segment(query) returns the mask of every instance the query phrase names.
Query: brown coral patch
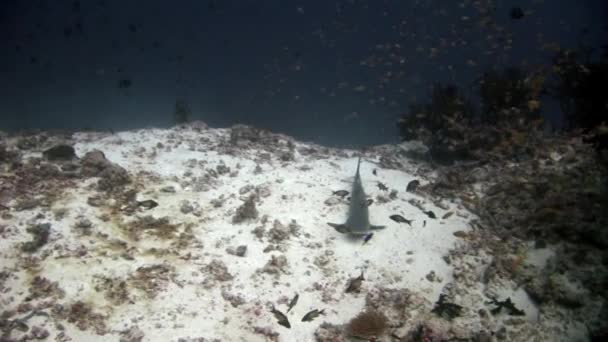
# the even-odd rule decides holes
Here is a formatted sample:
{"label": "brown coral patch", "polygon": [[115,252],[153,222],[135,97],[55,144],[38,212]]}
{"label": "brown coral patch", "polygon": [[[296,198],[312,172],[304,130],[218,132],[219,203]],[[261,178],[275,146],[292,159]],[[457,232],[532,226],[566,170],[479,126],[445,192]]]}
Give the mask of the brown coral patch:
{"label": "brown coral patch", "polygon": [[360,313],[347,324],[346,328],[346,332],[351,336],[362,338],[367,338],[380,336],[386,331],[388,324],[388,320],[385,315],[378,311],[368,309],[365,311]]}

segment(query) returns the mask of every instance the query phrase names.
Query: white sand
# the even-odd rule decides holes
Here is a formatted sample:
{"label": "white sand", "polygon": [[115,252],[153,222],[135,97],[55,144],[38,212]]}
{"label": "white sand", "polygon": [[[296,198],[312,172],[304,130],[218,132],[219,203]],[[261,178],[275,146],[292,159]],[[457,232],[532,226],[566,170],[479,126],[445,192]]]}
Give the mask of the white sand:
{"label": "white sand", "polygon": [[[135,327],[143,331],[145,341],[167,341],[200,337],[225,341],[266,341],[267,337],[255,332],[254,327],[266,327],[279,334],[279,341],[312,341],[314,332],[322,322],[343,325],[363,309],[366,293],[380,287],[410,290],[425,300],[425,312],[412,313],[414,320],[402,329],[410,328],[413,321],[426,317],[445,285],[452,282],[455,270],[470,275],[481,274],[492,256],[482,254],[445,263],[443,257],[456,247],[464,249],[466,241],[452,235],[456,231],[470,231],[468,220],[475,217],[452,202],[447,204],[456,214],[444,220],[440,218],[447,212],[420,196],[404,191],[408,182],[418,177],[408,172],[379,168],[373,155],[366,155],[361,166],[361,175],[367,195],[376,201],[370,207],[371,224],[388,226],[377,232],[366,245],[337,232],[325,222],[343,223],[348,207],[345,200],[330,206],[324,203],[335,190],[348,189],[356,167],[355,151],[346,151],[352,156],[320,159],[295,153],[295,162],[281,162],[275,154],[268,162],[259,160],[261,151],[245,151],[242,156],[224,155],[212,147],[229,136],[229,130],[211,129],[200,132],[177,128],[170,130],[150,129],[112,134],[78,133],[75,146],[78,157],[95,149],[103,151],[108,159],[128,170],[138,184],[138,200],[154,199],[160,206],[150,210],[139,209],[133,216],[115,215],[106,223],[99,217],[109,209],[87,205],[87,198],[99,193],[94,189],[95,179],[80,181],[48,210],[38,208],[14,213],[8,225],[15,225],[17,231],[0,240],[0,262],[4,269],[15,267],[12,278],[5,282],[0,307],[4,310],[12,308],[26,296],[31,274],[16,266],[16,258],[23,255],[17,242],[31,240],[31,235],[25,232],[26,224],[49,222],[52,227],[51,241],[36,254],[47,253],[37,274],[57,283],[66,295],[57,301],[66,305],[79,300],[87,303],[106,318],[108,333],[100,336],[90,329],[84,331],[63,320],[64,334],[74,341],[97,341],[116,340],[122,331]],[[133,286],[128,287],[129,302],[113,305],[98,288],[102,279],[127,280],[141,267],[158,264],[170,266],[175,274],[153,298]],[[147,215],[168,218],[182,233],[189,224],[195,239],[177,248],[174,239],[161,239],[145,232],[137,242],[131,239],[116,224],[130,222]],[[492,317],[482,323],[476,313],[478,308],[489,308],[482,294],[483,284],[477,282],[461,291],[455,302],[469,308],[463,318],[457,318],[453,324],[464,329],[497,329],[508,315]],[[240,196],[239,189],[249,185],[269,190],[257,205],[259,217],[268,216],[266,225],[257,220],[238,224],[231,223],[235,211],[252,191]],[[525,293],[506,281],[503,287],[494,290],[502,298],[510,297],[526,314],[523,325],[532,330],[540,327],[538,312]],[[262,251],[271,244],[267,235],[261,241],[251,231],[258,226],[265,226],[267,234],[275,220],[286,226],[295,220],[299,230],[278,245],[284,250]],[[207,189],[198,189],[191,177],[200,177],[221,163],[238,175],[220,174]],[[291,329],[279,326],[268,308],[272,302],[279,311],[286,312],[288,302],[296,292],[300,300],[289,314]],[[203,268],[214,260],[223,262],[234,279],[217,281]],[[289,265],[277,275],[260,272],[273,255],[284,255]],[[359,275],[362,269],[366,279],[359,294],[344,294],[349,278]],[[58,333],[56,326],[43,315],[30,320],[30,325],[39,324],[50,331],[52,339]],[[92,235],[82,235],[74,225],[83,216],[92,222]],[[325,309],[326,315],[309,322],[300,322],[302,315],[315,308]],[[385,203],[377,202],[378,195],[388,198],[389,192],[378,190],[377,181],[398,192],[396,198]],[[114,239],[126,242],[132,260],[123,259],[124,248],[111,249],[108,242]],[[431,219],[407,201],[411,198],[422,201],[424,208],[435,213],[439,219]],[[226,248],[247,245],[247,255],[239,257],[226,252]],[[244,303],[234,307],[222,296],[222,292],[242,297]],[[548,328],[542,336],[564,338],[565,324],[555,331]],[[389,220],[394,213],[413,220],[412,226]],[[194,213],[183,214],[179,207],[185,199],[194,206]],[[165,256],[146,252],[153,247],[166,251]],[[227,198],[221,207],[213,207],[211,200]],[[53,211],[66,209],[65,217],[56,219]],[[176,193],[160,192],[165,186],[174,186]],[[415,165],[402,158],[407,170],[415,169]],[[436,276],[435,282],[425,278],[432,270]],[[44,212],[44,219],[34,219],[38,211]],[[253,171],[258,163],[262,170],[258,175]],[[306,144],[296,142],[296,151]],[[194,168],[185,164],[194,158]],[[87,253],[78,256],[79,248]],[[15,330],[12,336],[22,334]]]}

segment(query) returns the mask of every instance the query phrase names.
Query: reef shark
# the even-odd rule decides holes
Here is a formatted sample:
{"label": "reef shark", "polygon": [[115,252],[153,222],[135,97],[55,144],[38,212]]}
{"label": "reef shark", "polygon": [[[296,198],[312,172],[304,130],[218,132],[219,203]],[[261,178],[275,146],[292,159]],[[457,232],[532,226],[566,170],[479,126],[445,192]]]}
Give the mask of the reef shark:
{"label": "reef shark", "polygon": [[327,224],[334,228],[341,233],[346,233],[354,235],[366,235],[372,230],[376,230],[385,228],[385,226],[381,226],[371,225],[369,219],[368,205],[365,193],[362,184],[360,176],[360,169],[361,157],[359,157],[355,176],[352,187],[350,202],[347,220],[344,224],[337,224],[328,222]]}

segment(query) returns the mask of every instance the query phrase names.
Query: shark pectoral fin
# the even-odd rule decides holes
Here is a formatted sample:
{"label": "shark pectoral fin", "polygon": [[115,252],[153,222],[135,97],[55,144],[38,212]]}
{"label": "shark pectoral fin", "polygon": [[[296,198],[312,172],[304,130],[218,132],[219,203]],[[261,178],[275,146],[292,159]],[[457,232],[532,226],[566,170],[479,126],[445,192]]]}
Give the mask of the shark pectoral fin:
{"label": "shark pectoral fin", "polygon": [[371,230],[378,230],[386,228],[386,226],[382,226],[372,225],[370,227]]}
{"label": "shark pectoral fin", "polygon": [[344,224],[338,224],[327,222],[327,224],[334,228],[337,231],[344,234],[345,233],[346,233],[349,231],[347,226]]}

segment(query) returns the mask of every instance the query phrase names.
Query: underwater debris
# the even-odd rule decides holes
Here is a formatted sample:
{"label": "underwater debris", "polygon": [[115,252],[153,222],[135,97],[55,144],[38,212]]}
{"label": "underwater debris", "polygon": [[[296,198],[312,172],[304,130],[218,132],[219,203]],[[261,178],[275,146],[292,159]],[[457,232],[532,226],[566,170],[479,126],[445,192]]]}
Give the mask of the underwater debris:
{"label": "underwater debris", "polygon": [[497,306],[489,311],[494,315],[500,313],[503,308],[506,310],[508,315],[515,316],[524,316],[525,312],[522,310],[516,308],[510,297],[507,297],[504,301],[499,301],[495,298],[491,298],[491,302],[486,302],[486,304],[491,304]]}
{"label": "underwater debris", "polygon": [[36,251],[48,242],[48,237],[49,239],[51,225],[48,223],[44,223],[28,227],[26,230],[28,233],[32,234],[32,241],[24,242],[21,246],[21,250],[25,252],[32,253]]}
{"label": "underwater debris", "polygon": [[397,214],[389,216],[390,219],[398,223],[406,223],[411,226],[411,222],[414,220],[409,220],[400,215]]}
{"label": "underwater debris", "polygon": [[350,279],[347,288],[345,289],[345,293],[350,293],[354,292],[355,293],[359,293],[363,282],[365,280],[364,277],[364,273],[362,270],[361,273],[358,277]]}
{"label": "underwater debris", "polygon": [[254,220],[258,218],[258,212],[256,208],[255,202],[256,196],[252,194],[241,206],[237,208],[236,212],[231,221],[235,224],[241,223],[248,220]]}
{"label": "underwater debris", "polygon": [[287,316],[280,311],[275,308],[274,305],[272,305],[271,310],[271,312],[277,320],[277,323],[287,328],[291,328],[291,326]]}
{"label": "underwater debris", "polygon": [[297,303],[299,298],[299,294],[298,296],[297,292],[290,302],[288,306],[287,314]]}
{"label": "underwater debris", "polygon": [[360,313],[348,322],[346,327],[346,331],[349,336],[366,339],[377,337],[385,333],[388,327],[388,318],[381,312],[372,309],[368,309],[365,311]]}
{"label": "underwater debris", "polygon": [[434,307],[431,311],[436,314],[440,317],[450,320],[459,316],[460,316],[463,307],[459,305],[452,303],[446,302],[447,295],[443,294],[440,294],[439,298]]}
{"label": "underwater debris", "polygon": [[419,185],[420,185],[420,181],[418,180],[413,180],[409,182],[406,188],[406,192],[415,192]]}
{"label": "underwater debris", "polygon": [[312,321],[316,318],[321,315],[325,315],[324,309],[320,310],[316,309],[314,309],[305,314],[301,320],[303,322],[310,322]]}

